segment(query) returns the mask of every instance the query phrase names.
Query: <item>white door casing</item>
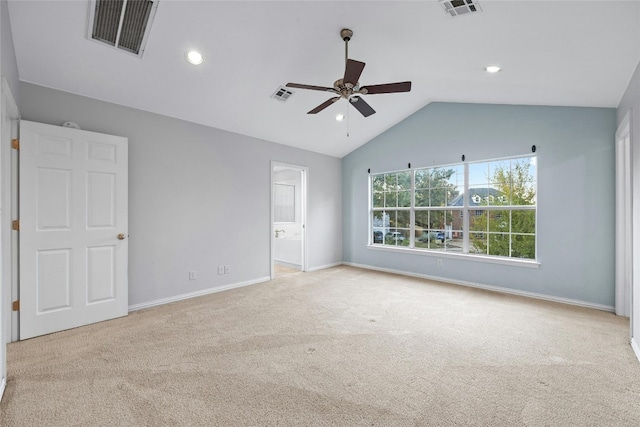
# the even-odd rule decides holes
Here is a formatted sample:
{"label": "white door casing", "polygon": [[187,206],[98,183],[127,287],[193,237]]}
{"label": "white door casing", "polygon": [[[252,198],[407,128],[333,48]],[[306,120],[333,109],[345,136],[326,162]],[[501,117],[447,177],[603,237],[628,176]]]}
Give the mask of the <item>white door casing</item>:
{"label": "white door casing", "polygon": [[271,199],[270,220],[270,263],[271,279],[275,278],[275,251],[276,239],[275,208],[275,185],[274,174],[279,170],[290,170],[295,171],[300,174],[300,246],[300,270],[304,272],[308,271],[308,255],[306,239],[307,233],[306,225],[307,217],[308,167],[296,165],[275,161],[271,161],[270,186]]}
{"label": "white door casing", "polygon": [[0,233],[0,399],[2,398],[6,383],[7,374],[6,365],[6,345],[10,340],[11,335],[10,312],[10,299],[12,284],[12,237],[13,232],[10,227],[12,215],[12,196],[11,192],[12,174],[11,162],[12,158],[11,139],[17,137],[17,128],[13,126],[19,117],[19,112],[6,78],[2,78],[1,84],[0,107],[1,116],[0,121],[0,197]]}
{"label": "white door casing", "polygon": [[31,122],[22,121],[20,125],[20,187],[19,191],[20,225],[20,340],[127,315],[128,309],[128,281],[127,276],[128,240],[128,196],[127,192],[128,156],[128,142],[126,138]]}
{"label": "white door casing", "polygon": [[632,219],[632,168],[630,132],[629,123],[629,115],[627,115],[616,132],[616,224],[615,269],[615,313],[620,316],[630,316],[631,304],[631,294],[633,263],[632,254],[633,250]]}

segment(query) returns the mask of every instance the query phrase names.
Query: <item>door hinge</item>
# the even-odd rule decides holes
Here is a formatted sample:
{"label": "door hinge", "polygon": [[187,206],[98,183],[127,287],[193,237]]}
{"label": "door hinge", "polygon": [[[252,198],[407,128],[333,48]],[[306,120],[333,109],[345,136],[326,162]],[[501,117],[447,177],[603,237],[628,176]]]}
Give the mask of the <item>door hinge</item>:
{"label": "door hinge", "polygon": [[20,311],[20,300],[17,300],[12,302],[12,311]]}
{"label": "door hinge", "polygon": [[19,150],[20,146],[20,140],[18,139],[12,139],[11,142],[11,147],[14,149]]}
{"label": "door hinge", "polygon": [[20,221],[18,220],[13,220],[12,223],[12,230],[17,231],[21,230],[20,229]]}

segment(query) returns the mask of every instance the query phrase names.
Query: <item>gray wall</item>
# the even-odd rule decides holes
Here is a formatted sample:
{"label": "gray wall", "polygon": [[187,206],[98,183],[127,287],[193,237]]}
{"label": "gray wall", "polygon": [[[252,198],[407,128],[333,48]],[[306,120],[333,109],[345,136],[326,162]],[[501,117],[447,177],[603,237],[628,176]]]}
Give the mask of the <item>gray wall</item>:
{"label": "gray wall", "polygon": [[[135,305],[183,294],[265,278],[270,275],[270,161],[274,160],[308,167],[308,251],[310,270],[342,261],[341,222],[341,159],[297,149],[175,119],[91,99],[26,83],[21,83],[21,113],[25,120],[59,125],[67,121],[74,121],[86,130],[129,137],[129,305]],[[217,275],[217,265],[231,266],[231,275]],[[188,270],[197,270],[197,281],[188,281]]]}
{"label": "gray wall", "polygon": [[[616,128],[616,109],[435,103],[424,108],[343,159],[343,254],[345,262],[476,284],[492,286],[574,300],[609,307],[614,305],[614,217],[615,184],[614,167],[614,136]],[[459,162],[463,153],[469,161],[530,154],[532,144],[537,146],[538,166],[538,269],[517,266],[485,263],[466,259],[444,258],[443,267],[436,267],[437,255],[393,252],[367,249],[368,231],[368,168],[373,173],[406,169],[409,161],[413,168]]]}
{"label": "gray wall", "polygon": [[19,95],[19,78],[12,33],[9,17],[8,4],[6,0],[0,0],[0,70],[2,77],[6,78],[15,101],[20,108]]}

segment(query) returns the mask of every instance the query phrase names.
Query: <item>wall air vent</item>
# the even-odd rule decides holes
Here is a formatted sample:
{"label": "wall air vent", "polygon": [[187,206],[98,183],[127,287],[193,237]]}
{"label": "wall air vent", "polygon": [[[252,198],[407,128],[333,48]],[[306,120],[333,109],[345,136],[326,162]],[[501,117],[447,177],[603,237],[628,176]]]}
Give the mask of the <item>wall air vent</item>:
{"label": "wall air vent", "polygon": [[276,91],[272,96],[272,98],[274,98],[278,100],[283,102],[287,100],[294,92],[284,87],[279,87]]}
{"label": "wall air vent", "polygon": [[113,47],[133,54],[142,57],[159,0],[90,0],[89,7],[88,35],[89,39],[104,43]]}
{"label": "wall air vent", "polygon": [[475,13],[483,11],[480,6],[476,0],[438,0],[442,5],[446,13],[453,17],[468,14]]}

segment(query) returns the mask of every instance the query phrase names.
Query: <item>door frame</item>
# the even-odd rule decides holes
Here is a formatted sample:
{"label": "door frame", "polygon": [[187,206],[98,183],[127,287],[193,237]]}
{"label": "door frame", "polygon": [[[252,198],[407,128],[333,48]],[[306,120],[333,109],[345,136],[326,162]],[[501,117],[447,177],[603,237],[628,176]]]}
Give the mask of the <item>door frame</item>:
{"label": "door frame", "polygon": [[[17,290],[16,252],[12,249],[17,245],[17,234],[11,230],[11,219],[16,218],[17,206],[15,199],[14,185],[17,185],[17,171],[16,167],[17,157],[16,150],[11,149],[11,139],[18,137],[18,121],[20,117],[19,111],[7,80],[2,77],[0,95],[0,207],[0,336],[0,400],[6,386],[6,346],[8,342],[14,341],[13,332],[17,317],[17,312],[11,312],[11,303],[14,292],[14,286]],[[2,127],[5,117],[10,121],[10,128],[8,134]],[[8,139],[4,138],[5,134],[9,135]]]}
{"label": "door frame", "polygon": [[307,211],[308,189],[308,167],[272,160],[270,163],[270,185],[269,189],[270,195],[270,224],[269,228],[270,232],[270,276],[272,280],[275,278],[275,237],[274,214],[275,210],[274,185],[274,171],[275,167],[282,167],[295,170],[301,172],[301,220],[302,224],[301,237],[302,241],[301,254],[301,271],[304,272],[308,271],[307,229]]}
{"label": "door frame", "polygon": [[633,200],[632,187],[632,166],[630,132],[630,116],[628,112],[616,131],[615,140],[616,170],[616,221],[615,228],[616,232],[615,259],[615,314],[627,317],[631,315],[631,303],[633,279],[633,249],[632,204]]}

